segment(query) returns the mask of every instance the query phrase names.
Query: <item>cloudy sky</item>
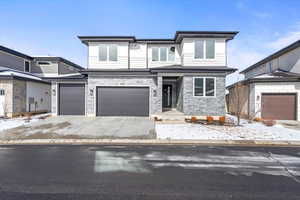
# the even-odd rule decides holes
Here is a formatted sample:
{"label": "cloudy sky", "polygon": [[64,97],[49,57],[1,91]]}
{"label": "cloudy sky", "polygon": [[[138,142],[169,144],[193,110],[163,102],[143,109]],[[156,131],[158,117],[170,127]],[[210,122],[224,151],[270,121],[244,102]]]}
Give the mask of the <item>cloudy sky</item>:
{"label": "cloudy sky", "polygon": [[[236,31],[240,32],[235,39],[229,42],[228,49],[228,66],[243,69],[300,38],[300,0],[294,0],[218,0],[184,0],[143,0],[66,0],[0,0],[0,7],[0,45],[6,46],[30,55],[43,55],[60,56],[86,67],[87,48],[77,39],[77,35],[133,35],[139,38],[173,38],[175,30],[213,30]],[[227,84],[234,82],[239,78],[236,74],[227,77]]]}

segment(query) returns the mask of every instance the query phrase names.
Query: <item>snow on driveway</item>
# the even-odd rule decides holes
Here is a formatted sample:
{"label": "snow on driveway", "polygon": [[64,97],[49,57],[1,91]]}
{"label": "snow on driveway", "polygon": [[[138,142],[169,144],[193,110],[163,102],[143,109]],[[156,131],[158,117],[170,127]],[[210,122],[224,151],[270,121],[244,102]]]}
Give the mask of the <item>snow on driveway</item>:
{"label": "snow on driveway", "polygon": [[220,140],[300,140],[300,131],[292,129],[286,128],[280,125],[276,125],[272,127],[268,127],[258,122],[249,123],[245,120],[242,120],[242,126],[225,126],[209,125],[193,124],[189,123],[181,124],[167,124],[157,123],[156,126],[157,139],[183,139],[206,140],[213,140],[211,139]]}

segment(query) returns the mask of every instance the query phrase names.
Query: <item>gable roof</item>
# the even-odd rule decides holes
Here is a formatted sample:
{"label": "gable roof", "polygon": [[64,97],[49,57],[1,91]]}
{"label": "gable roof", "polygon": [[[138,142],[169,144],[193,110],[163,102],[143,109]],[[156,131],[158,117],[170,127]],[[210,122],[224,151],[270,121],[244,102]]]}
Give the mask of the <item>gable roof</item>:
{"label": "gable roof", "polygon": [[80,70],[81,70],[85,69],[83,67],[72,62],[68,60],[61,57],[49,56],[35,56],[33,57],[35,61],[47,61],[58,62],[62,62],[69,65],[74,67]]}
{"label": "gable roof", "polygon": [[19,52],[15,50],[5,47],[1,45],[0,46],[0,51],[7,52],[5,53],[11,54],[15,56],[17,56],[25,59],[32,60],[34,59],[32,57],[25,54]]}
{"label": "gable roof", "polygon": [[243,74],[255,68],[272,60],[278,57],[299,47],[300,45],[300,40],[297,40],[297,41],[278,51],[263,59],[256,63],[252,65],[240,72],[242,74]]}
{"label": "gable roof", "polygon": [[181,42],[183,38],[189,38],[194,37],[199,38],[203,37],[222,38],[226,38],[226,40],[229,40],[234,38],[234,36],[239,32],[235,31],[176,31],[174,38],[170,38],[142,39],[138,39],[134,36],[78,36],[78,37],[81,41],[83,43],[87,45],[88,42],[118,42],[116,41],[123,42],[137,42],[156,43],[179,43]]}

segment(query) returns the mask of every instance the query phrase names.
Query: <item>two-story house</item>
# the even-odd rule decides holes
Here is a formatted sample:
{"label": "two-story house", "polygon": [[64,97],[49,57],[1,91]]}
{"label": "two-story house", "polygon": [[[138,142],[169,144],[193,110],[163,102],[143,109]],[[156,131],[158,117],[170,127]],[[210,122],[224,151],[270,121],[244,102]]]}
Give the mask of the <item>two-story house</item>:
{"label": "two-story house", "polygon": [[30,112],[51,112],[51,82],[47,78],[59,78],[77,74],[83,68],[65,59],[58,57],[35,57],[27,55],[6,47],[0,45],[0,116],[5,116],[11,117],[21,115]]}
{"label": "two-story house", "polygon": [[[245,97],[243,101],[242,114],[246,117],[254,118],[255,117],[266,119],[283,120],[300,120],[300,101],[298,97],[300,90],[300,40],[299,40],[280,50],[243,70],[239,73],[244,74],[245,79],[241,81],[242,87],[241,95]],[[237,90],[235,88],[236,84],[227,87],[229,91],[228,104],[228,110],[233,113],[236,111],[236,107],[233,103],[237,95],[235,94]]]}
{"label": "two-story house", "polygon": [[177,31],[173,39],[138,39],[132,36],[79,36],[80,41],[88,47],[88,59],[87,69],[81,71],[82,77],[76,75],[54,80],[52,86],[52,113],[58,115],[114,116],[151,116],[171,109],[175,109],[189,116],[223,116],[225,112],[225,77],[236,70],[227,66],[227,42],[233,38],[238,32],[212,31]]}

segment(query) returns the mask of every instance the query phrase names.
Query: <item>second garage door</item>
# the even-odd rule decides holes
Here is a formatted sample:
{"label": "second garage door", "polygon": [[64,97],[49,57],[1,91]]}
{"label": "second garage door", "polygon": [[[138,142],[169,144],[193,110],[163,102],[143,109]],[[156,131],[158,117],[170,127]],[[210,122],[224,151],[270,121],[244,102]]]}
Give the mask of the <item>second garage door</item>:
{"label": "second garage door", "polygon": [[262,118],[264,119],[285,120],[296,120],[296,94],[262,94],[262,100],[261,98],[262,104]]}
{"label": "second garage door", "polygon": [[83,84],[59,84],[59,114],[62,115],[85,115],[85,85]]}
{"label": "second garage door", "polygon": [[100,116],[149,116],[149,87],[97,87],[97,115]]}

